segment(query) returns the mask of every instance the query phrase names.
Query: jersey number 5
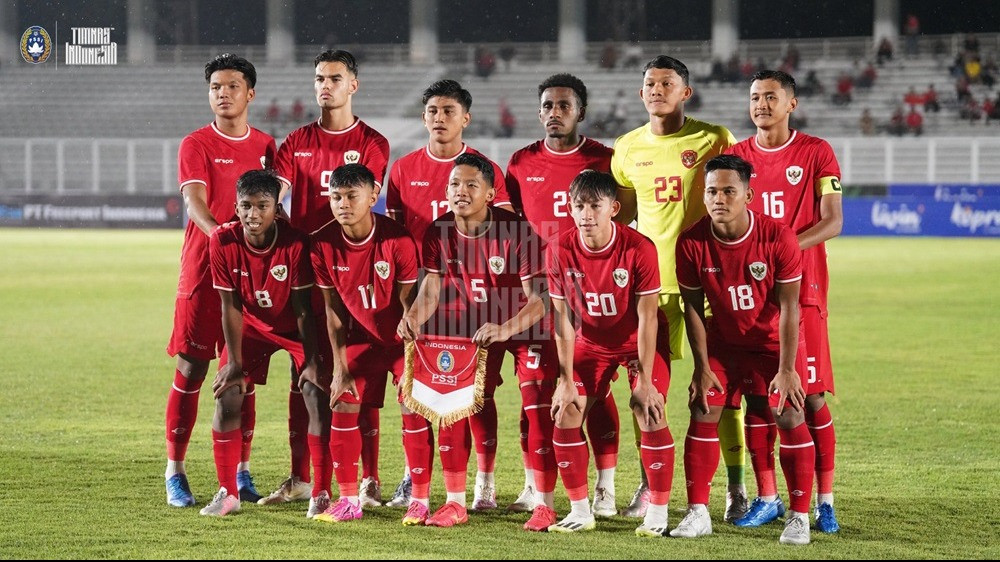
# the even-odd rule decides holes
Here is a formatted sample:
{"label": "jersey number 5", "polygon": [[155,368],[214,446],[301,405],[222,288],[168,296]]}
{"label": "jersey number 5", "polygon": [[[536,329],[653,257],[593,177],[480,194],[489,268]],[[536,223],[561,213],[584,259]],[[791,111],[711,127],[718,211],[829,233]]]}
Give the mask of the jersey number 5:
{"label": "jersey number 5", "polygon": [[655,201],[662,203],[678,202],[682,201],[683,191],[683,184],[681,176],[673,176],[669,178],[662,177],[655,178],[654,182],[656,186],[654,193]]}

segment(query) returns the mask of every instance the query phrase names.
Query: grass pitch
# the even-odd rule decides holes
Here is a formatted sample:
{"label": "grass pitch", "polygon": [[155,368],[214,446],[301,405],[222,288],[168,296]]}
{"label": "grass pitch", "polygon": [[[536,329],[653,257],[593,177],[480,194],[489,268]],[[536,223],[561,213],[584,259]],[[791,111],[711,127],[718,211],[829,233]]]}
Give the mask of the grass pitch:
{"label": "grass pitch", "polygon": [[[1000,239],[839,239],[829,244],[832,280],[830,326],[839,395],[830,398],[838,434],[836,508],[843,530],[833,537],[814,532],[812,545],[802,548],[779,546],[780,524],[745,531],[720,523],[725,481],[720,467],[713,496],[714,535],[696,540],[643,540],[631,535],[637,521],[618,517],[600,522],[595,532],[570,537],[526,533],[519,528],[527,516],[502,513],[474,514],[461,529],[403,528],[401,509],[375,508],[362,521],[334,526],[305,520],[303,503],[267,508],[247,504],[239,515],[218,520],[165,506],[163,483],[163,417],[174,361],[163,353],[171,326],[181,232],[24,230],[1,230],[4,273],[0,277],[0,557],[7,558],[538,558],[744,558],[1000,558],[1000,449],[994,392],[998,361]],[[286,413],[287,359],[276,354],[268,387],[258,387],[258,418],[252,469],[261,492],[270,491],[287,473]],[[507,384],[498,393],[501,421],[497,480],[501,505],[513,500],[523,481],[517,437],[518,400],[515,385]],[[672,432],[679,443],[671,509],[671,527],[681,520],[685,500],[681,451],[687,424],[686,389],[691,363],[676,361],[668,406]],[[202,506],[216,489],[210,444],[211,392],[204,392],[187,465],[193,488]],[[388,496],[402,472],[398,409],[389,402],[383,414],[381,476]],[[638,478],[630,426],[625,423],[617,485],[619,507],[627,502]],[[439,464],[435,469],[433,505],[444,501]],[[614,390],[626,421],[627,389],[621,381]],[[566,513],[566,495],[557,487],[557,510]]]}

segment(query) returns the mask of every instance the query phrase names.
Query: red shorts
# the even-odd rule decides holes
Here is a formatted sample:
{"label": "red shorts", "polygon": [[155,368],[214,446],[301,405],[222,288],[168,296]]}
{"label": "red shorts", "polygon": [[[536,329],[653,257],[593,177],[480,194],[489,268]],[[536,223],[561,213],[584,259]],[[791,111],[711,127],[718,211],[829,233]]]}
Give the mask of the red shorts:
{"label": "red shorts", "polygon": [[388,374],[392,373],[394,382],[398,383],[398,379],[402,376],[404,365],[404,349],[403,344],[385,347],[380,345],[367,343],[353,343],[346,346],[346,352],[348,369],[354,380],[360,400],[346,393],[341,396],[342,402],[350,404],[363,403],[381,408],[383,406]]}
{"label": "red shorts", "polygon": [[201,360],[210,361],[219,356],[225,345],[221,319],[221,299],[217,290],[212,285],[211,275],[207,275],[206,280],[196,286],[190,297],[178,295],[175,302],[174,327],[166,351],[171,356],[182,354]]}
{"label": "red shorts", "polygon": [[[255,384],[266,385],[270,358],[276,351],[283,350],[288,352],[297,371],[301,369],[305,362],[304,350],[298,332],[281,334],[269,333],[263,333],[245,323],[243,327],[242,340],[243,370],[246,378]],[[220,368],[228,363],[228,349],[224,348],[220,360]]]}
{"label": "red shorts", "polygon": [[515,370],[519,383],[536,382],[546,382],[553,383],[557,380],[559,369],[557,352],[554,340],[547,339],[532,341],[509,341],[505,343],[505,348],[515,359]]}
{"label": "red shorts", "polygon": [[[750,351],[722,345],[709,347],[709,360],[711,368],[728,392],[723,396],[709,399],[709,405],[725,405],[738,407],[741,396],[735,389],[737,385],[742,394],[757,396],[768,396],[770,407],[776,407],[780,396],[775,393],[768,395],[768,388],[777,372],[779,364],[779,351],[756,350]],[[795,369],[799,376],[803,388],[807,388],[806,360],[804,343],[800,340],[796,358]]]}
{"label": "red shorts", "polygon": [[[596,398],[606,397],[610,390],[610,385],[616,374],[619,366],[627,367],[630,387],[634,389],[637,377],[638,357],[638,349],[611,352],[578,339],[574,351],[574,380],[580,395]],[[666,398],[670,381],[670,356],[669,341],[665,338],[666,345],[658,345],[654,357],[652,368],[652,382],[654,387]]]}
{"label": "red shorts", "polygon": [[803,321],[802,329],[805,335],[808,379],[807,394],[818,394],[824,392],[835,393],[832,364],[830,352],[827,319],[828,314],[815,306],[803,306],[801,310]]}

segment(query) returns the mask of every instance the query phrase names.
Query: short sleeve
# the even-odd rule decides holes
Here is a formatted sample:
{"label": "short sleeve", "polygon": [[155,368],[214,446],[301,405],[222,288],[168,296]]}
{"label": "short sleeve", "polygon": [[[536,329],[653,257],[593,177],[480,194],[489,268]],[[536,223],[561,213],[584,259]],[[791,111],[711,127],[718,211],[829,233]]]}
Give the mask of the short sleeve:
{"label": "short sleeve", "polygon": [[178,149],[178,183],[181,190],[188,184],[197,183],[208,184],[209,173],[207,167],[207,157],[202,144],[189,135],[183,139]]}

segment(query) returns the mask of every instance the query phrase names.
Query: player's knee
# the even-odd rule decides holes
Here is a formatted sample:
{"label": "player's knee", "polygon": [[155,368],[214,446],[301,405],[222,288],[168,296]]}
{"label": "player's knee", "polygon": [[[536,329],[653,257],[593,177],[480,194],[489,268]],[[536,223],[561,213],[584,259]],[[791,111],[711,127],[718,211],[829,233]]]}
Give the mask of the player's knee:
{"label": "player's knee", "polygon": [[240,420],[243,401],[243,395],[238,386],[234,386],[225,390],[217,399],[217,413],[220,419],[224,422],[236,420]]}
{"label": "player's knee", "polygon": [[826,403],[825,398],[825,393],[816,393],[814,394],[810,394],[806,396],[806,405],[810,412],[814,412],[818,411],[823,408]]}
{"label": "player's knee", "polygon": [[786,430],[791,430],[805,422],[804,410],[797,410],[787,405],[780,415],[775,414],[775,420],[779,429]]}
{"label": "player's knee", "polygon": [[721,419],[724,407],[712,405],[707,413],[704,411],[699,403],[696,402],[690,405],[691,417],[691,422],[704,423],[711,423],[718,424]]}
{"label": "player's knee", "polygon": [[177,354],[177,370],[185,378],[192,382],[204,381],[209,365],[209,361],[201,360],[185,354]]}

